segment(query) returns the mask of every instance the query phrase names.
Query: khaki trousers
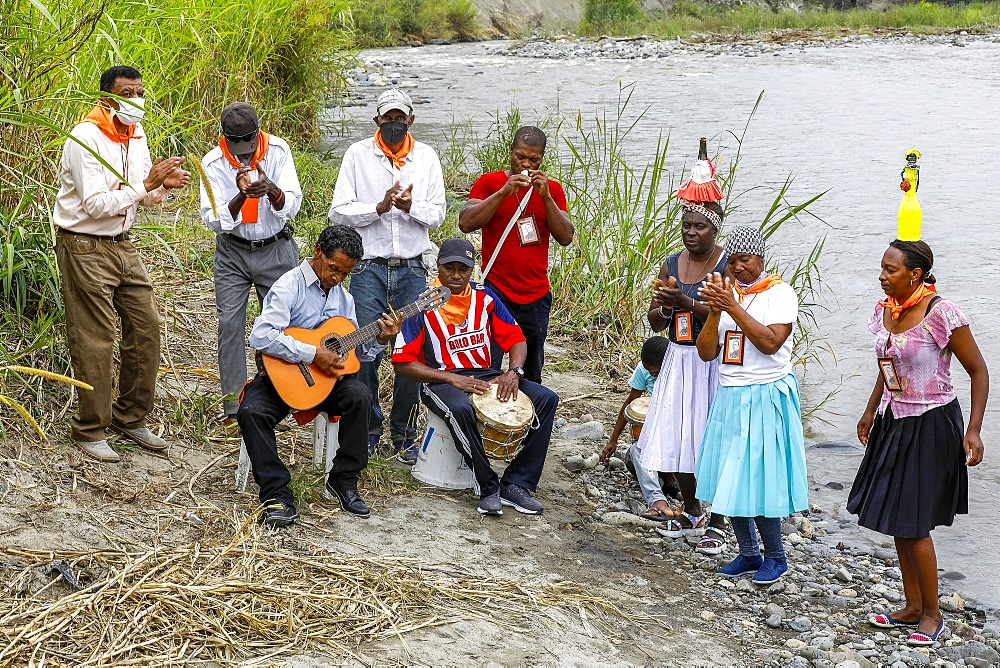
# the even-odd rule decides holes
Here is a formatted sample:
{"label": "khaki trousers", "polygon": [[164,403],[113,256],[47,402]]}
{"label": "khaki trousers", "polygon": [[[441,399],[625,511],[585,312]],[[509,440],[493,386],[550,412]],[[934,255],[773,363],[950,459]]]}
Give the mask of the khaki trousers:
{"label": "khaki trousers", "polygon": [[[128,239],[118,242],[59,231],[56,242],[57,262],[61,273],[68,345],[76,378],[94,386],[94,391],[80,390],[78,412],[71,422],[72,438],[77,441],[98,441],[106,438],[105,429],[112,423],[128,428],[142,427],[153,405],[160,354],[160,321],[150,280],[137,250]],[[114,383],[113,358],[118,320],[121,324],[119,390],[117,399],[112,404]]]}

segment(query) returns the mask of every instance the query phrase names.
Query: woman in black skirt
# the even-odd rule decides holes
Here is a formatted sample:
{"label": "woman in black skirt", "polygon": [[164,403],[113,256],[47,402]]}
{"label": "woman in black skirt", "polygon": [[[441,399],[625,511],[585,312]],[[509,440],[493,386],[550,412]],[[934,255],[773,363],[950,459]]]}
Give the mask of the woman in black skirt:
{"label": "woman in black skirt", "polygon": [[[936,295],[932,273],[933,255],[927,243],[894,240],[883,256],[879,281],[888,298],[878,304],[868,326],[875,336],[879,371],[868,405],[857,426],[859,440],[867,447],[848,500],[847,509],[858,516],[859,525],[894,537],[906,602],[902,610],[873,616],[869,623],[881,628],[912,627],[907,643],[914,646],[933,645],[944,626],[938,603],[937,561],[930,531],[940,525],[951,525],[956,513],[968,513],[968,468],[982,462],[983,446],[980,434],[988,393],[988,370],[960,307]],[[963,435],[963,416],[951,382],[950,365],[953,353],[971,377],[971,420]]]}

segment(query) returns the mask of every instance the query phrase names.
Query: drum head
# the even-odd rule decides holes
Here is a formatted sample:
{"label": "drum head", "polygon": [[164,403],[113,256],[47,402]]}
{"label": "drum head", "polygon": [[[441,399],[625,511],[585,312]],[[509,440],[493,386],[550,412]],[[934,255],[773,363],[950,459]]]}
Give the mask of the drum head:
{"label": "drum head", "polygon": [[487,392],[481,395],[471,394],[470,399],[480,418],[487,422],[504,426],[511,429],[517,429],[529,426],[534,418],[534,408],[529,398],[522,392],[518,392],[516,400],[501,402],[496,396],[498,385],[492,384]]}
{"label": "drum head", "polygon": [[627,406],[625,410],[625,414],[627,419],[634,423],[644,423],[650,403],[650,397],[644,396],[636,399]]}

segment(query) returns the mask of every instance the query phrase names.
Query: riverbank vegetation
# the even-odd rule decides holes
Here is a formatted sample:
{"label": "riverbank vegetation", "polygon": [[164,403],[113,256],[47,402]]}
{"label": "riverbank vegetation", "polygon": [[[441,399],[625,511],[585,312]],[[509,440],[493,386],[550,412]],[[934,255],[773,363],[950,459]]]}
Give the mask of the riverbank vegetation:
{"label": "riverbank vegetation", "polygon": [[860,8],[840,9],[820,4],[806,4],[801,9],[775,8],[764,2],[735,6],[690,0],[677,0],[669,10],[644,12],[638,0],[587,0],[579,29],[583,35],[654,35],[666,38],[710,35],[743,37],[775,31],[813,31],[819,33],[870,33],[882,31],[907,31],[920,34],[933,34],[955,30],[981,33],[1000,28],[1000,2],[981,2],[942,4],[923,1],[894,5],[883,8]]}
{"label": "riverbank vegetation", "polygon": [[404,43],[425,43],[434,40],[463,40],[476,39],[486,35],[479,23],[476,9],[471,0],[352,0],[349,6],[339,13],[336,19],[337,24],[349,33],[354,45],[361,48],[380,46],[394,46]]}

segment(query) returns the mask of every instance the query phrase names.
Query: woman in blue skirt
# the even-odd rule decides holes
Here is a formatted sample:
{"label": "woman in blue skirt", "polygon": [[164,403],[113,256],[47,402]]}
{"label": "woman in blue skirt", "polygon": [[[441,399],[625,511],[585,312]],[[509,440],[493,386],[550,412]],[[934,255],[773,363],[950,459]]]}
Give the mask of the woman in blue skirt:
{"label": "woman in blue skirt", "polygon": [[[792,337],[798,312],[798,300],[794,290],[777,275],[766,275],[764,262],[765,246],[762,234],[753,227],[738,227],[730,233],[725,248],[735,284],[715,272],[698,292],[711,311],[697,340],[698,355],[704,360],[719,358],[719,388],[711,408],[696,468],[698,498],[711,503],[713,512],[730,516],[741,554],[717,572],[730,578],[753,573],[753,582],[762,585],[776,582],[788,569],[782,544],[781,519],[807,507],[807,479],[797,381],[792,369]],[[757,539],[758,530],[765,550],[762,560]]]}

